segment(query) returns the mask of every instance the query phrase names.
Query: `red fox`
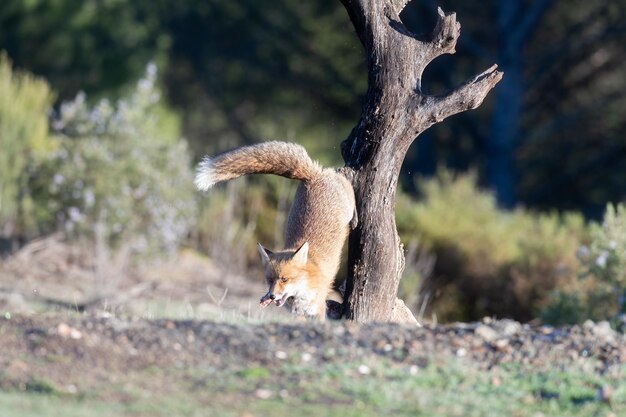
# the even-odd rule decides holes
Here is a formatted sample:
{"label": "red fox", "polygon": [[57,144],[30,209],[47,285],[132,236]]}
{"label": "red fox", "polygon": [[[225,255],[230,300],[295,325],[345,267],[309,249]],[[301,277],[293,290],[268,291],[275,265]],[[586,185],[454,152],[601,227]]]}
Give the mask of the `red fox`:
{"label": "red fox", "polygon": [[332,286],[339,267],[342,248],[346,240],[350,226],[354,227],[357,221],[354,192],[350,182],[336,170],[322,167],[310,158],[305,149],[298,144],[272,141],[238,148],[202,160],[198,167],[195,184],[201,190],[206,191],[217,183],[249,174],[274,174],[300,181],[285,227],[285,250],[273,252],[258,244],[258,249],[264,269],[265,280],[269,288],[267,293],[259,301],[264,308],[273,302],[278,306],[288,306],[295,315],[326,320],[326,300],[333,297]]}

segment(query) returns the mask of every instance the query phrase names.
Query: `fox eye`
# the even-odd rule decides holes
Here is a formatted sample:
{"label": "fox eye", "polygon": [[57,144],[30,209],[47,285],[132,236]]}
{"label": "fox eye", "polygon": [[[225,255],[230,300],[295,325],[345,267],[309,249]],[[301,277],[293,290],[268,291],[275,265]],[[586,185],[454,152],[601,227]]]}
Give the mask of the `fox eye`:
{"label": "fox eye", "polygon": [[280,282],[285,283],[289,280],[288,279],[284,277],[281,277],[280,280]]}

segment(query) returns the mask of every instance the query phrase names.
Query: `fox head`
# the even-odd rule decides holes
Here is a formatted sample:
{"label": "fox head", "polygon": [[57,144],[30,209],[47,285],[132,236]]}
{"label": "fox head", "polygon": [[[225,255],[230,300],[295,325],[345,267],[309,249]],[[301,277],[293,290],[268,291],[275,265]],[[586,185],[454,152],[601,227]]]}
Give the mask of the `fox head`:
{"label": "fox head", "polygon": [[282,306],[291,297],[304,296],[309,290],[308,253],[308,244],[306,241],[301,247],[294,251],[286,251],[275,253],[258,244],[258,249],[264,269],[265,280],[268,286],[268,291],[260,300],[261,305],[265,307],[273,302],[278,306]]}

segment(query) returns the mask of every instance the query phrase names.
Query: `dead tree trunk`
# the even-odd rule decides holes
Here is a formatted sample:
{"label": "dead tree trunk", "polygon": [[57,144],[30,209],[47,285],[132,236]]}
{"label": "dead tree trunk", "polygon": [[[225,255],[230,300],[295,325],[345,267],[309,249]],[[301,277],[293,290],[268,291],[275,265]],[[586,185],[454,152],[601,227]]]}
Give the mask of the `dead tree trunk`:
{"label": "dead tree trunk", "polygon": [[398,286],[404,267],[403,248],[396,230],[395,217],[395,199],[397,182],[401,166],[409,146],[418,135],[432,125],[454,114],[478,107],[486,95],[502,77],[495,65],[451,92],[435,96],[423,94],[421,87],[421,79],[424,68],[435,58],[445,53],[454,53],[460,27],[454,13],[446,14],[440,9],[437,23],[431,34],[424,36],[413,35],[401,22],[399,16],[407,0],[341,0],[347,11],[366,52],[369,84],[360,120],[341,147],[345,165],[344,172],[352,182],[356,195],[359,224],[349,237],[349,270],[344,308],[345,317],[361,322],[372,321],[414,321],[412,314],[397,297]]}

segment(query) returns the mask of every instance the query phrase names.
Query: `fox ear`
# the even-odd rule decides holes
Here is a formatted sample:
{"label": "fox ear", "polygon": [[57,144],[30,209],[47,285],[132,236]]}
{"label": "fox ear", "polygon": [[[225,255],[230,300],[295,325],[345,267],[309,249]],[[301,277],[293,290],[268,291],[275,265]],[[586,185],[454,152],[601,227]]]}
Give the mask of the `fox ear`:
{"label": "fox ear", "polygon": [[308,259],[308,251],[309,247],[308,242],[306,242],[302,244],[302,246],[298,249],[297,249],[292,258],[292,260],[296,263],[300,265],[305,265]]}
{"label": "fox ear", "polygon": [[258,251],[260,255],[262,262],[264,266],[268,264],[270,260],[268,256],[274,253],[265,248],[259,243],[258,242],[257,247]]}

